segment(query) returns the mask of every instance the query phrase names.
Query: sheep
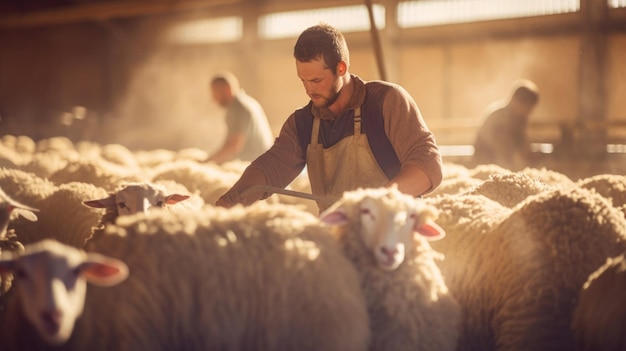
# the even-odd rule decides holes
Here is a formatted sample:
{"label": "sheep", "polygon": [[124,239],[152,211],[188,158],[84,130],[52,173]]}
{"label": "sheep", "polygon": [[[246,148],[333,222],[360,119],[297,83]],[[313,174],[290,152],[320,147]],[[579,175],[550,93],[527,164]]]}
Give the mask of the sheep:
{"label": "sheep", "polygon": [[108,193],[103,189],[90,184],[79,182],[70,182],[53,188],[51,193],[40,199],[28,203],[39,210],[38,222],[29,222],[19,218],[10,224],[10,228],[14,229],[18,238],[24,245],[36,242],[46,238],[55,239],[65,244],[79,248],[83,247],[92,230],[93,226],[97,223],[101,215],[98,211],[85,207],[82,203],[85,199],[103,197]]}
{"label": "sheep", "polygon": [[[593,192],[582,188],[573,188],[569,190],[559,189],[534,195],[513,209],[492,211],[486,208],[476,211],[475,221],[483,221],[485,217],[496,216],[489,224],[448,227],[444,221],[438,221],[447,233],[447,239],[432,243],[433,248],[447,256],[441,269],[451,292],[461,305],[464,313],[461,335],[459,341],[460,350],[570,350],[575,346],[569,323],[581,287],[589,275],[605,262],[606,258],[626,251],[626,219],[608,200]],[[476,227],[485,229],[477,233]]]}
{"label": "sheep", "polygon": [[33,173],[17,169],[4,168],[0,168],[0,186],[7,194],[11,194],[12,198],[21,203],[33,205],[35,203],[52,194],[56,188],[54,184],[46,179],[40,177]]}
{"label": "sheep", "polygon": [[100,208],[105,209],[105,211],[91,231],[91,235],[87,237],[84,243],[85,248],[92,241],[104,234],[105,227],[109,224],[113,224],[120,215],[130,215],[140,212],[144,213],[154,207],[161,208],[178,203],[189,198],[190,196],[177,193],[168,193],[164,187],[153,183],[126,183],[121,185],[113,192],[104,197],[99,197],[95,199],[83,200],[82,203],[86,207],[99,209]]}
{"label": "sheep", "polygon": [[[0,258],[0,274],[14,273],[16,294],[11,295],[12,300],[0,326],[2,337],[3,347],[18,348],[14,345],[8,345],[14,338],[11,334],[16,326],[15,320],[8,317],[16,315],[27,320],[29,326],[28,330],[35,330],[39,337],[50,345],[58,346],[68,341],[73,331],[76,320],[82,315],[88,282],[100,286],[115,286],[128,277],[128,267],[121,261],[95,253],[88,253],[49,239],[25,246],[25,251],[18,253],[1,253]],[[20,349],[33,349],[28,346]]]}
{"label": "sheep", "polygon": [[450,294],[437,264],[442,258],[440,254],[432,250],[427,241],[440,239],[445,233],[435,222],[436,210],[422,201],[401,193],[396,187],[360,189],[345,192],[340,200],[324,211],[320,216],[321,221],[333,226],[346,255],[353,263],[361,277],[361,284],[365,294],[369,312],[372,337],[371,350],[455,350],[460,328],[460,307]]}
{"label": "sheep", "polygon": [[[151,350],[204,350],[329,350],[367,350],[369,334],[367,310],[356,271],[343,254],[336,240],[314,215],[285,205],[258,202],[250,206],[236,206],[230,209],[212,207],[176,214],[164,211],[154,211],[119,217],[115,225],[108,226],[106,233],[93,242],[93,247],[87,252],[97,252],[128,264],[130,275],[124,283],[107,289],[88,289],[84,312],[64,350]],[[34,341],[25,339],[15,341],[15,347],[7,350],[25,349]],[[25,327],[17,324],[7,337],[15,337]]]}
{"label": "sheep", "polygon": [[572,330],[575,336],[577,351],[593,351],[597,350],[610,351],[621,351],[626,349],[626,300],[624,296],[626,289],[626,255],[622,255],[607,259],[606,263],[593,273],[585,283],[573,316],[572,325]]}
{"label": "sheep", "polygon": [[481,194],[498,202],[507,207],[513,207],[530,196],[546,191],[550,191],[554,188],[521,172],[515,173],[501,173],[491,175],[487,180],[476,186],[466,191],[466,194]]}

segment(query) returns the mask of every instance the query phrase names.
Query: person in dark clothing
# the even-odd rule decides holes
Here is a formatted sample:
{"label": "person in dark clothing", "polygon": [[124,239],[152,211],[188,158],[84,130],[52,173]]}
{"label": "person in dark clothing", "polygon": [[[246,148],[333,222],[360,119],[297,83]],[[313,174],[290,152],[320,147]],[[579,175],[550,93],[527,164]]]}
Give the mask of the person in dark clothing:
{"label": "person in dark clothing", "polygon": [[492,163],[513,170],[520,170],[529,163],[530,145],[527,138],[527,128],[529,116],[539,101],[539,93],[535,84],[528,80],[520,80],[515,83],[509,98],[505,100],[496,102],[488,107],[482,124],[478,131],[474,144],[474,153],[473,160],[475,164],[485,164]]}

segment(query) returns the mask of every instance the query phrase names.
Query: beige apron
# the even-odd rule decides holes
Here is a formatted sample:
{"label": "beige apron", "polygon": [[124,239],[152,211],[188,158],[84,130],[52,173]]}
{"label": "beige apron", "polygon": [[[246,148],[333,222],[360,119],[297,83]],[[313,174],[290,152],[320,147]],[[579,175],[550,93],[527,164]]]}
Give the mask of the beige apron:
{"label": "beige apron", "polygon": [[[317,196],[327,195],[341,197],[344,191],[354,190],[360,187],[380,187],[387,183],[388,179],[377,162],[369,146],[367,135],[361,133],[361,110],[359,106],[354,112],[354,134],[344,138],[334,145],[326,149],[318,141],[320,122],[319,117],[314,117],[312,130],[311,141],[307,148],[307,168],[313,194]],[[330,205],[317,201],[320,212],[326,209]]]}

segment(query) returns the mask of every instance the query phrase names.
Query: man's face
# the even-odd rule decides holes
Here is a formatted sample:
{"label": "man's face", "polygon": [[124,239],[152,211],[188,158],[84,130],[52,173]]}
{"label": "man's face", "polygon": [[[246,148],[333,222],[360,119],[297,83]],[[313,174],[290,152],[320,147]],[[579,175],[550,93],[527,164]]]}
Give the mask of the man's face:
{"label": "man's face", "polygon": [[313,105],[320,108],[324,108],[333,104],[336,100],[342,87],[342,82],[337,75],[335,75],[334,70],[327,68],[322,58],[306,62],[301,62],[296,60],[296,67],[298,76],[302,82],[306,93],[312,101]]}
{"label": "man's face", "polygon": [[230,89],[227,85],[218,83],[213,83],[215,84],[211,84],[211,91],[213,99],[222,107],[227,107],[230,101],[231,94],[230,93]]}

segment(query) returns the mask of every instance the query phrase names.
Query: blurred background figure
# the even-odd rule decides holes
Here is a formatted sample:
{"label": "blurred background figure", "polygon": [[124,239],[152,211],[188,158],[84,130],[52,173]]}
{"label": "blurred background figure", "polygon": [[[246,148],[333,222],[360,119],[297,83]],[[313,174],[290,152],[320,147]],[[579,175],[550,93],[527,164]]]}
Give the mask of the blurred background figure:
{"label": "blurred background figure", "polygon": [[241,89],[237,78],[231,72],[223,72],[216,75],[211,79],[210,90],[213,98],[218,104],[226,109],[225,121],[227,128],[227,135],[221,147],[214,153],[208,157],[206,161],[219,164],[236,159],[244,161],[251,161],[268,149],[272,145],[274,137],[265,113],[260,103]]}
{"label": "blurred background figure", "polygon": [[493,163],[512,170],[520,170],[526,166],[530,160],[530,144],[527,138],[527,128],[529,117],[539,100],[539,93],[537,87],[533,82],[524,79],[515,82],[508,98],[491,104],[485,112],[481,126],[478,131],[474,144],[474,164],[480,164]]}

